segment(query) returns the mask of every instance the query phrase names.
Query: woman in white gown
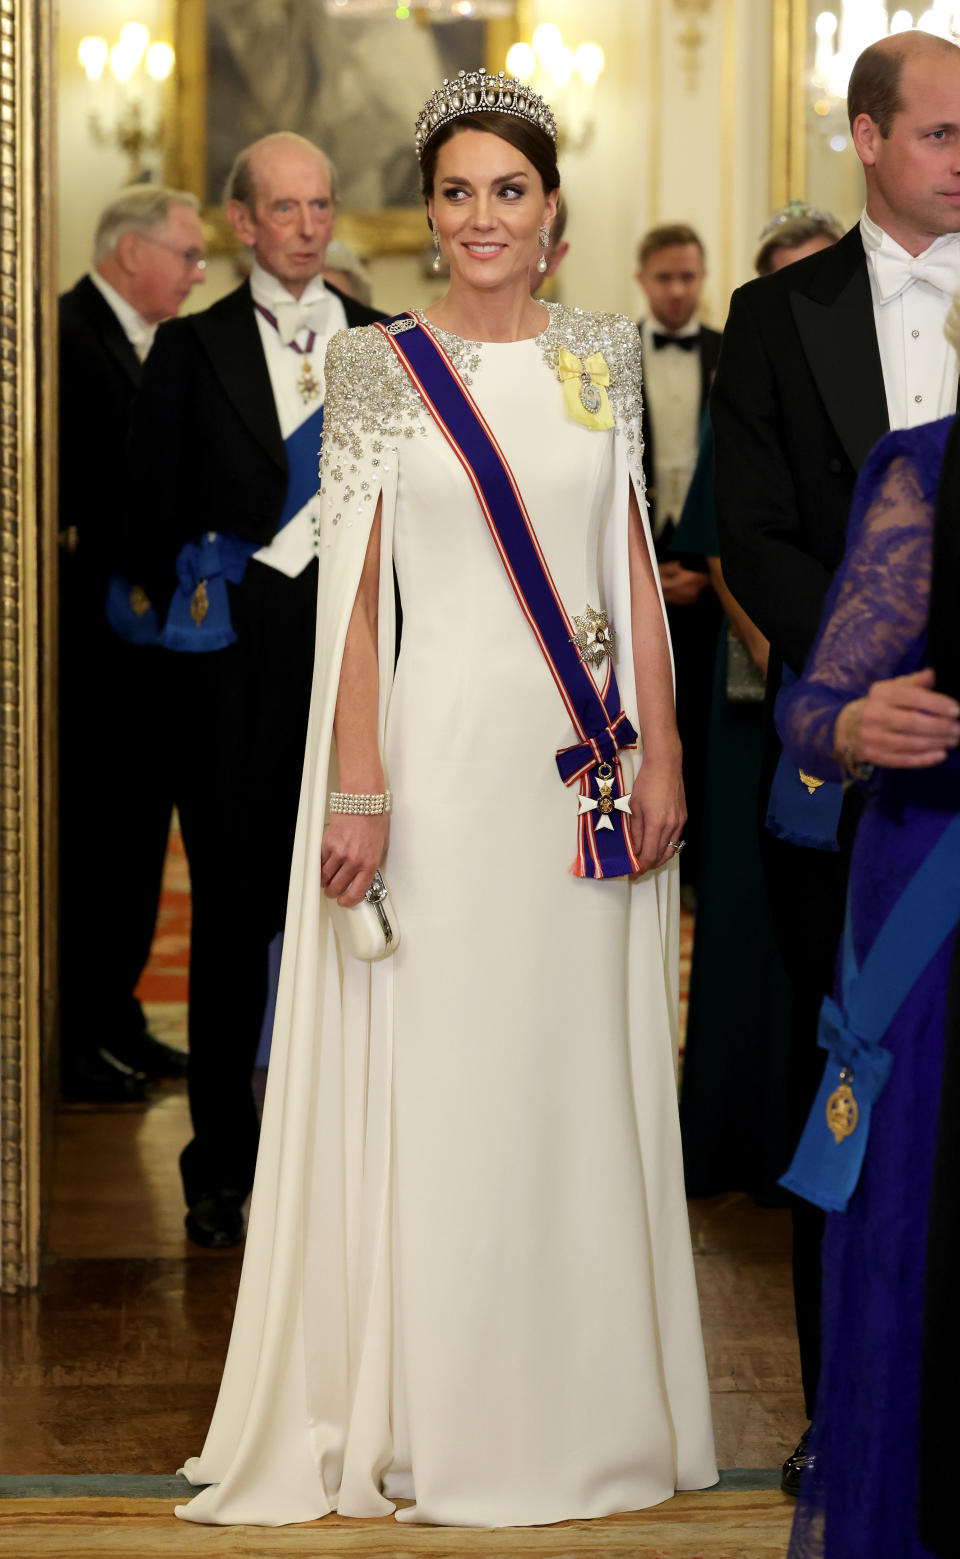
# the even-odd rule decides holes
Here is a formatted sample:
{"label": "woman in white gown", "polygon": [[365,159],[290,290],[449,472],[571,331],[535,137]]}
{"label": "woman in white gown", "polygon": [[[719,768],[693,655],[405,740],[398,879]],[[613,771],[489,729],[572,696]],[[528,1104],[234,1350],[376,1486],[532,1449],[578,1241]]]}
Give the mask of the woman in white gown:
{"label": "woman in white gown", "polygon": [[[397,1520],[475,1526],[546,1523],[640,1508],[716,1480],[710,1412],[685,1203],[675,1094],[677,849],[684,818],[669,652],[641,486],[639,335],[628,319],[535,302],[527,280],[557,206],[553,117],[535,95],[479,73],[441,88],[418,127],[428,213],[452,274],[448,295],[399,329],[426,331],[467,385],[511,469],[566,612],[586,623],[589,650],[599,610],[620,630],[612,645],[617,678],[644,757],[618,753],[636,872],[618,877],[570,874],[585,837],[575,798],[558,776],[555,752],[578,739],[464,468],[379,326],[336,335],[327,354],[316,676],[269,1082],[240,1295],[220,1397],[204,1450],[184,1471],[203,1491],[176,1513],[197,1522],[283,1524],[336,1512],[365,1518],[397,1511]],[[328,904],[358,903],[381,862],[403,931],[395,956],[373,966],[339,954]],[[390,784],[394,815],[329,815],[329,794],[380,796]],[[393,565],[403,606],[402,648],[394,675]],[[466,91],[477,82],[496,112],[467,113]]]}

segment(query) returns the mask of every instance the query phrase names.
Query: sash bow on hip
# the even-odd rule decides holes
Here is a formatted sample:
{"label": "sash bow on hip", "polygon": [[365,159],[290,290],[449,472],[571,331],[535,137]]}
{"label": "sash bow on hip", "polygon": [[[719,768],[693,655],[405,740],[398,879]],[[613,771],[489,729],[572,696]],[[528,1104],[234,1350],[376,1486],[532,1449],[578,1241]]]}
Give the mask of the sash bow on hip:
{"label": "sash bow on hip", "polygon": [[779,1184],[828,1211],[844,1211],[858,1183],[865,1156],[873,1106],[889,1079],[894,1057],[881,1043],[885,1032],[943,942],[956,927],[960,909],[960,819],[952,819],[893,904],[860,968],[856,962],[849,895],[843,940],[840,1004],[826,997],[821,1010],[818,1043],[828,1054],[824,1077],[790,1168]]}
{"label": "sash bow on hip", "polygon": [[375,326],[383,333],[470,481],[509,580],[578,735],[578,742],[556,752],[557,768],[565,786],[579,786],[578,848],[572,874],[589,879],[634,874],[641,869],[632,845],[620,753],[636,746],[637,735],[623,709],[612,660],[602,692],[574,644],[575,631],[558,593],[512,471],[485,420],[436,337],[411,314],[401,314],[393,321]]}

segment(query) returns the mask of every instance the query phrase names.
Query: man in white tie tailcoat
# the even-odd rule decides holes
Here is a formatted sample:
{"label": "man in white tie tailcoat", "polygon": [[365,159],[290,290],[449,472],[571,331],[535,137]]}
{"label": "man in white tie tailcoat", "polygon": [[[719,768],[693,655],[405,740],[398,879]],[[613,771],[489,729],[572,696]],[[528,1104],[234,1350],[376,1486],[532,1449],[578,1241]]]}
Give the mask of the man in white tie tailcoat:
{"label": "man in white tie tailcoat", "polygon": [[186,1057],[149,1033],[135,990],[150,950],[159,900],[172,802],[163,754],[156,752],[154,725],[160,654],[146,643],[128,643],[107,619],[106,603],[111,576],[124,567],[125,453],[132,405],[158,324],[178,313],[193,288],[204,281],[205,240],[195,195],[155,185],[137,185],[123,190],[99,213],[89,272],[59,298],[59,349],[60,667],[60,1056],[63,1093],[74,1101],[137,1102],[144,1098],[147,1078],[184,1075]]}
{"label": "man in white tie tailcoat", "polygon": [[134,411],[131,451],[136,494],[130,540],[137,581],[158,611],[168,652],[169,734],[175,757],[175,790],[192,888],[189,1086],[193,1137],[180,1159],[190,1239],[209,1248],[235,1244],[243,1237],[242,1206],[252,1184],[258,1139],[252,1073],[268,991],[268,947],[283,925],[312,679],[317,577],[314,526],[326,346],[334,332],[383,317],[324,283],[321,274],[336,212],[335,171],[323,152],[299,136],[281,133],[260,140],[237,156],[226,190],[226,215],[255,260],[249,280],[207,310],[160,327]]}
{"label": "man in white tie tailcoat", "polygon": [[[716,437],[716,490],[724,577],[734,596],[770,641],[769,709],[786,668],[799,675],[816,635],[825,596],[844,551],[847,520],[856,476],[873,445],[890,428],[909,427],[951,414],[957,409],[958,362],[942,330],[960,279],[960,49],[940,37],[914,31],[889,36],[862,52],[851,74],[848,97],[851,132],[866,178],[866,205],[860,221],[837,245],[739,289],[732,299],[711,404]],[[823,995],[830,991],[844,908],[849,853],[861,804],[855,788],[845,796],[834,850],[801,847],[762,829],[761,841],[778,940],[795,991],[790,1100],[797,1138],[818,1088],[825,1054],[816,1047],[817,1018]],[[819,1374],[820,1243],[823,1214],[800,1201],[794,1207],[794,1281],[803,1381],[809,1417]],[[759,816],[764,817],[780,750],[771,719]],[[783,1488],[795,1494],[806,1460],[806,1437],[784,1467]]]}

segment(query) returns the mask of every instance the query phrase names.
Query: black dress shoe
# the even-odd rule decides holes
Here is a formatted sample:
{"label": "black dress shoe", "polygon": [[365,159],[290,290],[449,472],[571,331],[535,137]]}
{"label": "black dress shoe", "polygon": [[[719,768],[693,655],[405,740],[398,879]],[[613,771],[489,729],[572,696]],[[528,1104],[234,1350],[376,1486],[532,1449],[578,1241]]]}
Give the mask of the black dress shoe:
{"label": "black dress shoe", "polygon": [[813,1466],[815,1457],[808,1452],[808,1445],[811,1431],[809,1427],[803,1433],[795,1451],[783,1464],[781,1478],[781,1489],[785,1494],[796,1497],[800,1490],[802,1477],[806,1469]]}
{"label": "black dress shoe", "polygon": [[74,1058],[63,1070],[61,1089],[64,1098],[74,1102],[131,1103],[142,1103],[146,1100],[147,1078],[144,1073],[120,1061],[105,1049],[98,1049],[90,1053]]}
{"label": "black dress shoe", "polygon": [[113,1053],[126,1064],[142,1072],[149,1078],[173,1077],[178,1078],[186,1077],[188,1070],[188,1057],[187,1052],[167,1044],[145,1030],[133,1039],[115,1046]]}
{"label": "black dress shoe", "polygon": [[206,1248],[218,1249],[227,1248],[241,1243],[244,1237],[245,1228],[242,1208],[244,1199],[236,1192],[210,1192],[199,1196],[191,1205],[185,1219],[186,1232],[191,1241]]}

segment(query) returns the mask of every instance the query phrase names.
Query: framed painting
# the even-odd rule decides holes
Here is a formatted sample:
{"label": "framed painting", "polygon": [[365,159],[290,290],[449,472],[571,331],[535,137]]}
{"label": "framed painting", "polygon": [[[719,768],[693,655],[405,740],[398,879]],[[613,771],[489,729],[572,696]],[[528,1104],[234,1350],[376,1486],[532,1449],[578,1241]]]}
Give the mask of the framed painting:
{"label": "framed painting", "polygon": [[176,23],[176,115],[168,162],[169,180],[199,193],[216,239],[226,247],[233,239],[220,207],[224,183],[237,150],[262,135],[283,128],[312,139],[330,155],[339,173],[341,208],[337,233],[362,255],[419,252],[427,238],[413,146],[413,124],[425,99],[444,77],[481,63],[499,70],[522,22],[515,3],[505,0],[494,19],[432,20],[428,6],[397,6],[411,14],[362,16],[333,0],[178,0]]}

